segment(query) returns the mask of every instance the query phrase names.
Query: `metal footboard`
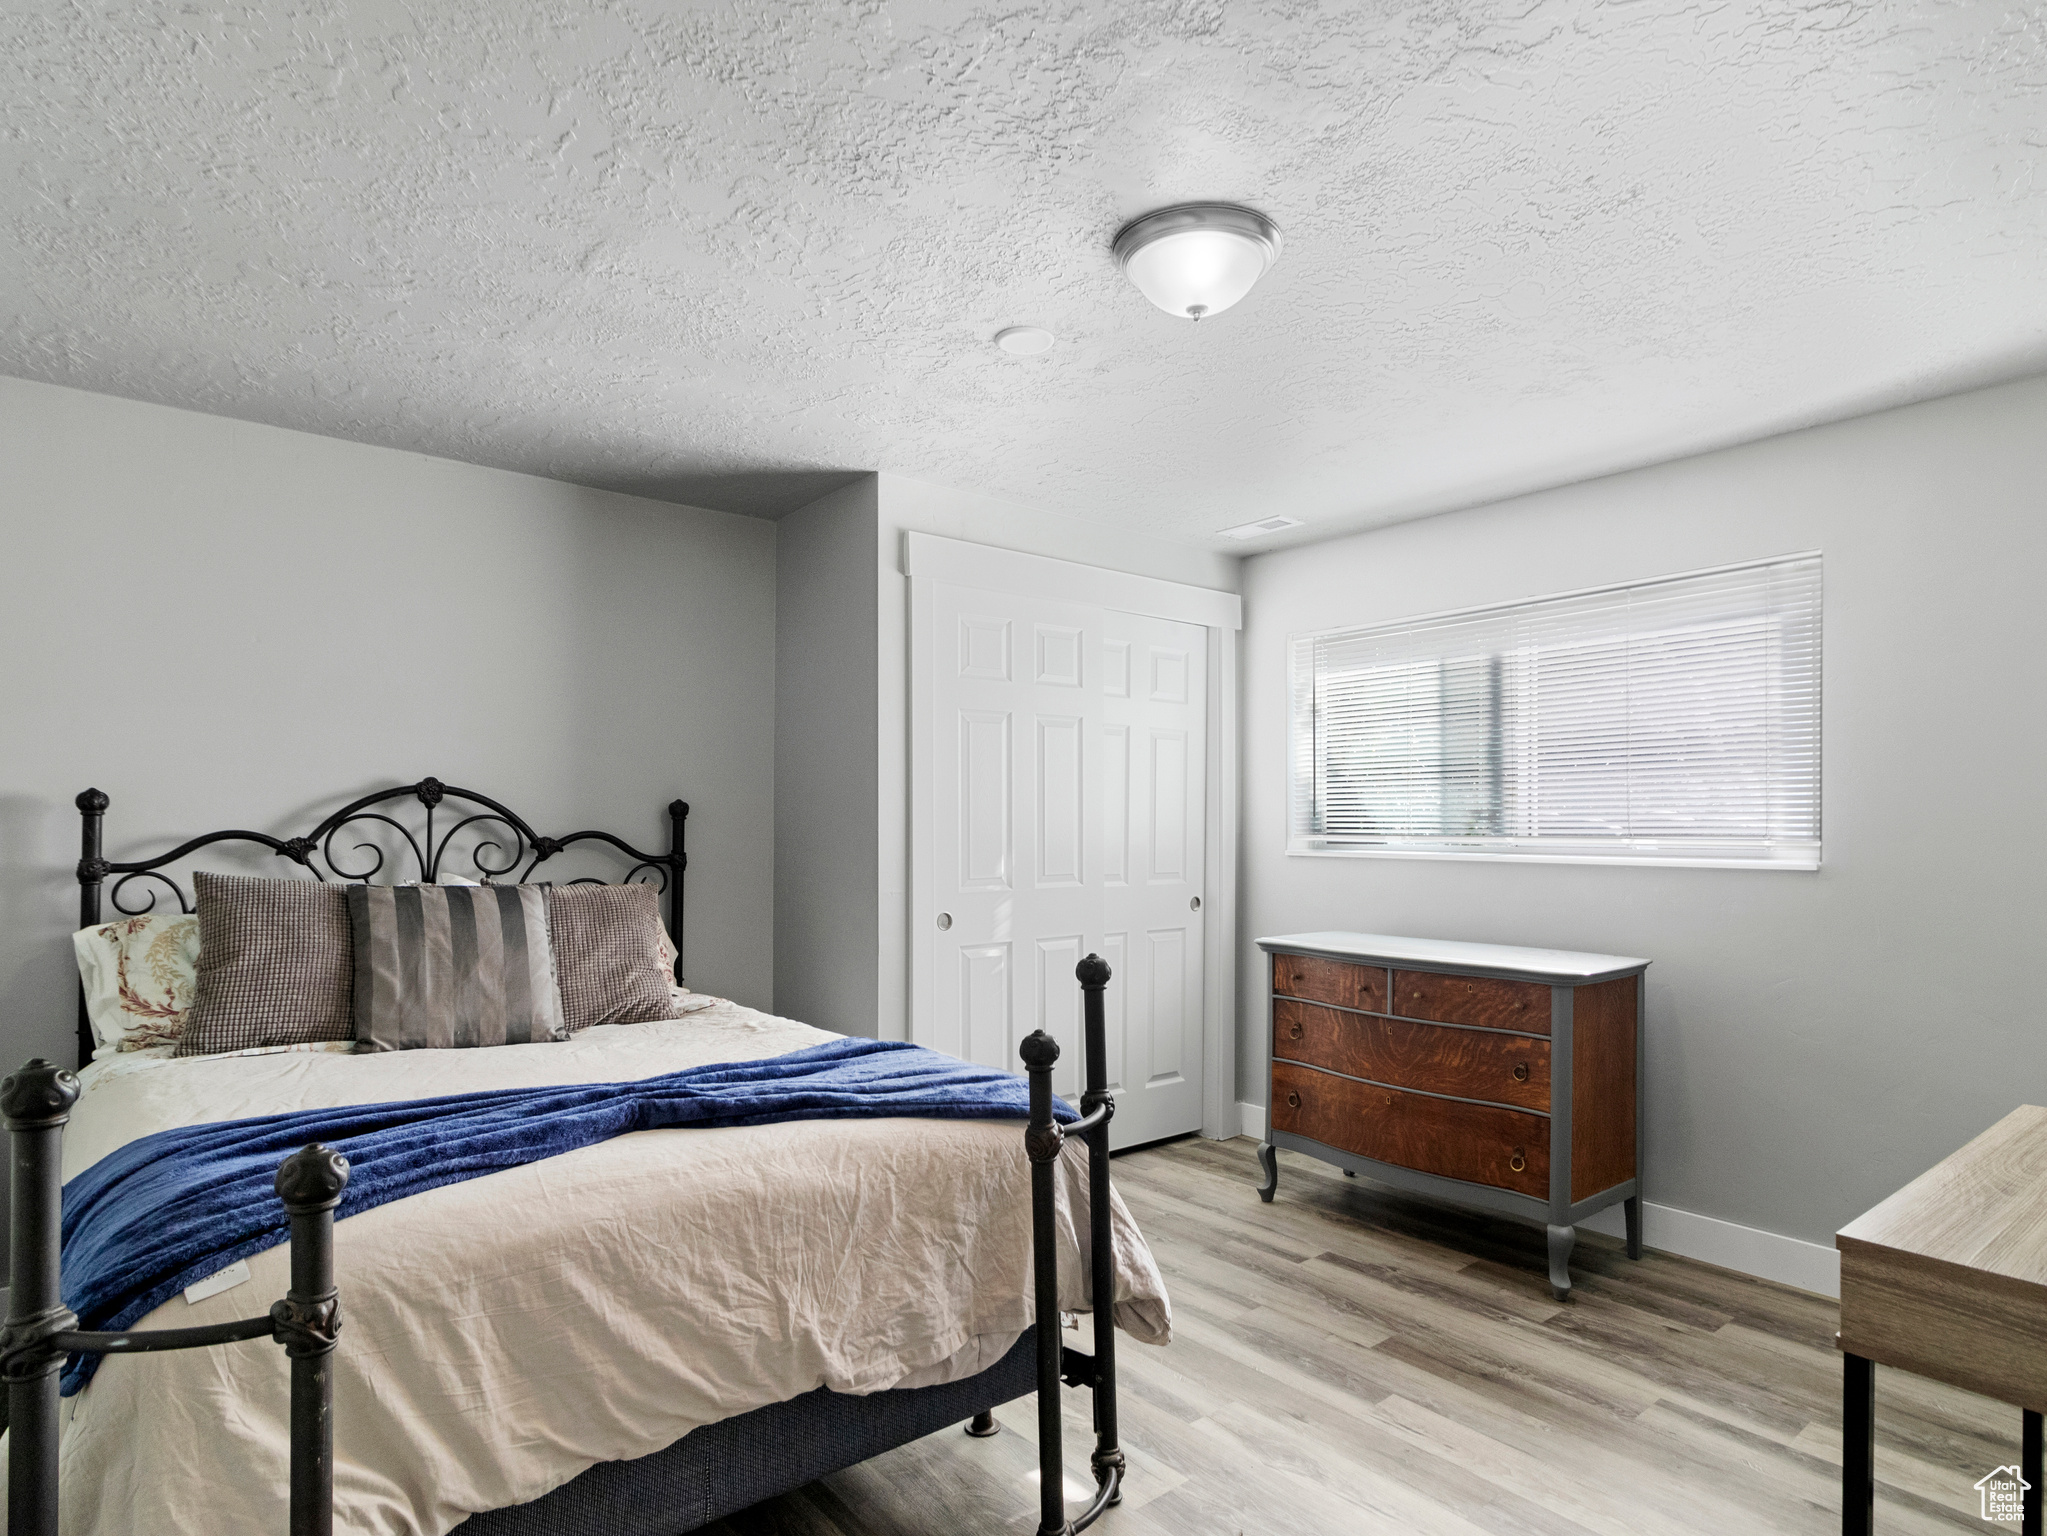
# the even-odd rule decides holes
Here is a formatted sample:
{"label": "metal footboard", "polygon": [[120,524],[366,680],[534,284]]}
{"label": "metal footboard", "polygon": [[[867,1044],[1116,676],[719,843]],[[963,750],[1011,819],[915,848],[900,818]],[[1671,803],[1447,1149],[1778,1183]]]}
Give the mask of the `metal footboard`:
{"label": "metal footboard", "polygon": [[[1033,1233],[1041,1506],[1038,1536],[1071,1536],[1092,1524],[1105,1509],[1119,1502],[1125,1461],[1118,1442],[1115,1390],[1114,1256],[1111,1211],[1108,1126],[1115,1107],[1108,1088],[1103,995],[1112,974],[1108,965],[1092,953],[1075,968],[1084,1001],[1085,1083],[1079,1120],[1062,1127],[1053,1117],[1052,1069],[1060,1054],[1057,1042],[1040,1029],[1025,1039],[1020,1050],[1029,1078],[1030,1110],[1024,1145],[1032,1165]],[[1068,1137],[1083,1138],[1088,1148],[1090,1200],[1089,1291],[1096,1346],[1092,1355],[1066,1349],[1061,1342],[1058,1301],[1054,1166]],[[1097,1485],[1096,1497],[1081,1516],[1068,1520],[1063,1485],[1060,1387],[1062,1383],[1092,1389],[1096,1447],[1090,1459]]]}
{"label": "metal footboard", "polygon": [[288,1156],[279,1167],[274,1188],[290,1214],[290,1289],[264,1316],[194,1328],[109,1332],[81,1331],[61,1296],[61,1136],[80,1089],[75,1074],[38,1057],[0,1084],[0,1111],[12,1141],[10,1310],[0,1340],[0,1369],[9,1442],[7,1536],[56,1536],[58,1526],[59,1372],[68,1353],[120,1354],[204,1347],[263,1337],[276,1338],[291,1361],[289,1524],[290,1536],[332,1536],[332,1353],[340,1323],[333,1273],[333,1214],[348,1180],[348,1161],[332,1148],[314,1143]]}
{"label": "metal footboard", "polygon": [[[291,1368],[289,1516],[290,1536],[331,1536],[333,1525],[332,1355],[340,1322],[333,1270],[333,1215],[349,1179],[348,1161],[329,1146],[310,1144],[282,1161],[274,1185],[290,1216],[290,1289],[264,1316],[193,1328],[108,1332],[82,1331],[61,1294],[61,1137],[80,1089],[75,1074],[38,1057],[0,1084],[0,1112],[11,1140],[11,1292],[0,1352],[9,1475],[6,1536],[56,1536],[58,1526],[59,1373],[67,1353],[112,1354],[204,1347],[270,1336],[284,1346]],[[1118,1441],[1115,1389],[1114,1259],[1107,1127],[1115,1106],[1108,1091],[1103,995],[1112,972],[1092,954],[1076,967],[1084,1001],[1085,1079],[1080,1119],[1063,1127],[1054,1119],[1051,1077],[1060,1047],[1046,1032],[1035,1031],[1020,1046],[1030,1085],[1025,1148],[1031,1162],[1042,1536],[1074,1536],[1119,1501],[1125,1462]],[[1096,1346],[1092,1355],[1065,1348],[1061,1341],[1057,1270],[1055,1164],[1068,1137],[1080,1137],[1088,1148],[1090,1201],[1089,1290]],[[1090,1461],[1098,1489],[1088,1509],[1069,1521],[1064,1500],[1060,1388],[1062,1384],[1091,1389],[1096,1442]],[[985,1414],[975,1420],[975,1432],[993,1432]]]}

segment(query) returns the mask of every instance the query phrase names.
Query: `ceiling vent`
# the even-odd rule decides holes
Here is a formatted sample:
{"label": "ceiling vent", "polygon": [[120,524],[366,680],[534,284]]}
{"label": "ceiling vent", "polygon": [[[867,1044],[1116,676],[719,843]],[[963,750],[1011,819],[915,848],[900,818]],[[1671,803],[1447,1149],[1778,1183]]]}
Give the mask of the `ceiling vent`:
{"label": "ceiling vent", "polygon": [[1303,520],[1281,515],[1271,517],[1221,530],[1218,536],[1243,541],[1302,525]]}

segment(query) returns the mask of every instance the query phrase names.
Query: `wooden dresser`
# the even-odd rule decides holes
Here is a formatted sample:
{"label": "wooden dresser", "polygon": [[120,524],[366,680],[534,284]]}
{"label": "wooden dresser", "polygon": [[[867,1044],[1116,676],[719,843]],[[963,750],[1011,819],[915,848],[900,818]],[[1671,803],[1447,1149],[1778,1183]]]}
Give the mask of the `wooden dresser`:
{"label": "wooden dresser", "polygon": [[1262,1197],[1270,1202],[1278,1185],[1277,1149],[1298,1151],[1389,1185],[1542,1222],[1548,1229],[1551,1285],[1559,1301],[1567,1297],[1576,1223],[1617,1201],[1625,1204],[1628,1255],[1640,1255],[1639,1159],[1646,959],[1344,932],[1320,932],[1259,939],[1270,958],[1271,1059]]}

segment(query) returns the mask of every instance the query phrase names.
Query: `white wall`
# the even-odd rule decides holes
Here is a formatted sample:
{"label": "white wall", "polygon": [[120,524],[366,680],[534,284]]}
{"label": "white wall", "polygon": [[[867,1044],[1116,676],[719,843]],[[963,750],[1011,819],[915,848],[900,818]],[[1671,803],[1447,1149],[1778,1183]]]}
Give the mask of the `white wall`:
{"label": "white wall", "polygon": [[783,518],[777,528],[775,822],[776,826],[775,951],[776,1006],[782,1013],[826,1028],[870,1036],[875,1033],[878,980],[876,799],[876,590],[869,574],[876,526],[877,480],[871,475]]}
{"label": "white wall", "polygon": [[[1650,956],[1645,1185],[1650,1201],[1815,1243],[2022,1102],[2047,1102],[2040,975],[2047,908],[2047,824],[2038,819],[2047,734],[2040,670],[2047,643],[2047,379],[1927,403],[1629,474],[1247,561],[1244,579],[1241,1062],[1245,1098],[1263,1102],[1267,1050],[1257,935],[1336,927]],[[1824,867],[1817,874],[1286,857],[1285,844],[1286,639],[1289,634],[1647,577],[1805,549],[1825,553]]]}
{"label": "white wall", "polygon": [[232,825],[295,834],[350,795],[429,775],[494,796],[547,832],[596,827],[665,849],[669,800],[691,802],[685,946],[691,985],[765,1007],[772,1001],[774,528],[758,521],[18,380],[0,382],[0,1016],[0,1066],[40,1053],[69,1065],[74,1054],[76,791],[94,784],[113,798],[106,825],[109,857],[160,851],[180,836]]}

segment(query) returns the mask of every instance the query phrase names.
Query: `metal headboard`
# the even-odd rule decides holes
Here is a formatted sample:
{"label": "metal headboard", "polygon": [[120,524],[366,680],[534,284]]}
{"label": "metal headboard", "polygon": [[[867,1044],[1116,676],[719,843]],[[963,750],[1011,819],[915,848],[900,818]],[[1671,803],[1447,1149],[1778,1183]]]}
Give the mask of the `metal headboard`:
{"label": "metal headboard", "polygon": [[[129,861],[110,861],[103,856],[103,820],[110,802],[106,793],[90,787],[74,799],[82,818],[79,927],[101,923],[103,886],[110,876],[116,878],[107,896],[116,912],[133,917],[154,909],[160,890],[151,889],[148,901],[140,906],[124,903],[123,890],[134,880],[147,879],[168,888],[185,914],[194,910],[186,889],[162,869],[209,845],[226,842],[251,842],[306,868],[316,878],[368,883],[385,868],[386,848],[360,841],[343,850],[345,860],[368,855],[367,868],[347,869],[337,860],[333,840],[351,823],[375,822],[394,830],[413,859],[419,881],[439,880],[443,861],[458,832],[483,823],[496,835],[480,837],[465,848],[469,864],[484,883],[509,874],[524,883],[538,866],[575,844],[600,843],[634,861],[619,883],[629,883],[645,872],[668,901],[668,926],[676,952],[674,971],[678,984],[683,980],[683,900],[687,803],[677,799],[667,806],[672,845],[666,854],[645,852],[610,833],[588,829],[554,837],[539,834],[522,818],[492,798],[427,777],[415,783],[372,792],[336,810],[302,836],[281,839],[254,830],[226,829],[197,836],[158,856]],[[425,807],[420,835],[377,806],[411,797]],[[93,1038],[81,988],[77,1023],[80,1066],[92,1060]],[[465,812],[436,837],[435,815],[443,801],[462,802],[450,809]],[[609,883],[585,876],[567,884]]]}

